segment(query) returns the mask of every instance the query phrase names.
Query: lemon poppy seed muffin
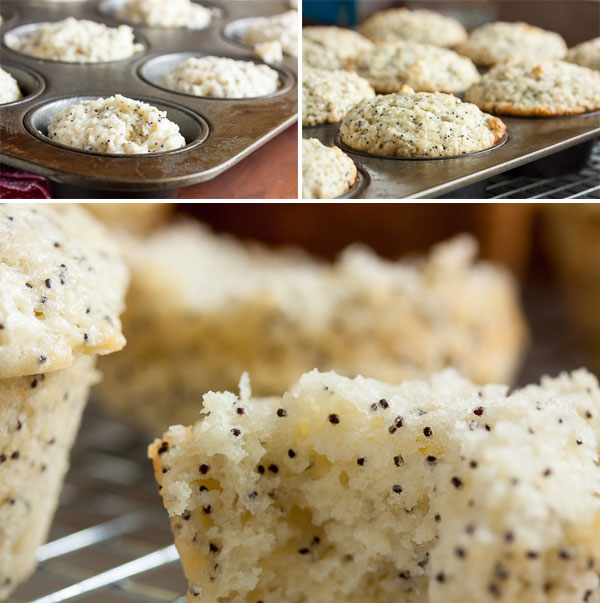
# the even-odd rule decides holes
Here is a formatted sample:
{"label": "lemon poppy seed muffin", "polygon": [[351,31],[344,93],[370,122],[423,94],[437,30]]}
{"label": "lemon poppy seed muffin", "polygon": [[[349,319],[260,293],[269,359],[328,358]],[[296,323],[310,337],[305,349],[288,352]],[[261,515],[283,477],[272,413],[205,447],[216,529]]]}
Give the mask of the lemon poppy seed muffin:
{"label": "lemon poppy seed muffin", "polygon": [[127,272],[115,244],[97,222],[82,209],[74,205],[0,204],[0,493],[0,600],[4,598],[35,569],[35,550],[45,541],[68,466],[69,455],[90,388],[101,376],[94,369],[96,354],[106,355],[119,350],[125,345],[119,318],[127,284]]}
{"label": "lemon poppy seed muffin", "polygon": [[448,47],[452,47],[462,43],[467,39],[467,32],[460,22],[436,12],[424,9],[416,10],[411,10],[404,8],[394,8],[375,13],[362,24],[360,30],[363,35],[377,42],[385,42],[401,40],[411,41]]}
{"label": "lemon poppy seed muffin", "polygon": [[334,71],[308,68],[303,70],[302,83],[302,125],[307,126],[339,122],[343,118],[347,111],[363,99],[370,99],[375,96],[375,92],[367,80],[354,73],[341,70]]}
{"label": "lemon poppy seed muffin", "polygon": [[112,230],[125,230],[140,234],[149,232],[167,221],[174,209],[174,204],[170,203],[119,203],[84,203],[83,206]]}
{"label": "lemon poppy seed muffin", "polygon": [[476,244],[469,238],[460,238],[434,248],[430,254],[418,260],[390,261],[381,259],[367,249],[351,247],[332,263],[243,243],[224,236],[214,235],[196,223],[182,223],[158,230],[145,239],[132,239],[122,247],[133,275],[123,324],[128,343],[124,351],[99,363],[104,376],[97,395],[109,410],[156,433],[175,423],[185,423],[196,419],[198,401],[204,392],[235,388],[242,371],[248,370],[258,395],[280,394],[304,372],[316,367],[348,375],[367,374],[390,380],[422,376],[451,365],[478,382],[512,380],[527,339],[515,282],[503,268],[476,260]]}
{"label": "lemon poppy seed muffin", "polygon": [[302,46],[302,62],[304,68],[313,68],[333,70],[338,70],[343,68],[342,62],[336,53],[334,49],[322,45],[310,39],[303,37]]}
{"label": "lemon poppy seed muffin", "polygon": [[600,70],[600,36],[591,40],[582,43],[575,46],[569,50],[566,57],[566,61],[596,70]]}
{"label": "lemon poppy seed muffin", "polygon": [[498,143],[506,134],[506,126],[500,119],[483,112],[474,104],[462,102],[451,94],[416,92],[404,85],[400,93],[377,96],[373,99],[360,102],[345,115],[340,128],[341,141],[353,149],[376,155],[395,157],[420,157],[427,158],[455,156],[487,149]]}
{"label": "lemon poppy seed muffin", "polygon": [[584,369],[511,392],[504,385],[475,385],[450,369],[423,381],[405,381],[397,385],[359,377],[353,380],[331,373],[309,372],[282,397],[252,398],[247,378],[242,379],[239,396],[229,392],[205,394],[199,422],[190,426],[174,425],[148,448],[189,586],[187,601],[293,603],[390,603],[509,602],[514,603],[596,601],[600,595],[597,571],[600,564],[600,473],[597,466],[600,443],[600,392],[597,379]]}
{"label": "lemon poppy seed muffin", "polygon": [[492,68],[481,80],[466,91],[465,99],[479,106],[482,110],[500,114],[527,116],[556,116],[577,114],[600,109],[600,72],[563,61],[544,61],[522,60],[503,63]]}
{"label": "lemon poppy seed muffin", "polygon": [[303,44],[307,40],[333,51],[341,62],[347,59],[353,58],[364,52],[372,50],[375,46],[373,42],[355,31],[345,28],[333,26],[309,26],[302,29]]}
{"label": "lemon poppy seed muffin", "polygon": [[353,59],[346,61],[345,67],[355,71],[369,82],[378,93],[391,93],[400,91],[405,84],[417,91],[440,92],[450,93],[463,91],[480,78],[479,72],[471,60],[445,48],[413,42],[393,42],[380,44],[370,51],[365,51]]}
{"label": "lemon poppy seed muffin", "polygon": [[520,22],[492,22],[484,25],[472,31],[468,39],[457,51],[471,58],[476,65],[485,66],[491,66],[506,60],[528,58],[541,60],[546,59],[563,59],[567,52],[567,47],[565,42],[559,34]]}
{"label": "lemon poppy seed muffin", "polygon": [[331,199],[339,197],[349,191],[356,182],[357,178],[357,169],[353,161],[337,147],[326,147],[316,138],[302,140],[302,198],[307,199]]}

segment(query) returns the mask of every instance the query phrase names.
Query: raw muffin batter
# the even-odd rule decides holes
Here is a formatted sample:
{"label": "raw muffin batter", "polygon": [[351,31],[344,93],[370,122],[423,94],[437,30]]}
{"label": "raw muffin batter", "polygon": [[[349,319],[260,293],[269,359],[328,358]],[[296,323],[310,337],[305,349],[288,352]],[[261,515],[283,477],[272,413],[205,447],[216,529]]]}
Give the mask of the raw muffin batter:
{"label": "raw muffin batter", "polygon": [[114,14],[117,17],[138,24],[162,28],[176,28],[199,29],[207,27],[216,15],[215,10],[203,6],[190,0],[130,0]]}
{"label": "raw muffin batter", "polygon": [[47,136],[55,142],[80,149],[105,153],[128,154],[140,154],[167,151],[183,147],[186,143],[176,124],[167,119],[167,113],[148,104],[121,96],[117,95],[112,97],[83,101],[63,110],[51,118]]}
{"label": "raw muffin batter", "polygon": [[252,398],[247,375],[241,380],[239,397],[230,392],[205,394],[200,420],[189,427],[174,425],[148,448],[189,585],[187,602],[238,603],[596,603],[600,598],[600,586],[597,573],[600,563],[600,472],[597,464],[600,445],[600,391],[597,379],[584,369],[514,391],[503,385],[476,386],[450,369],[421,381],[405,381],[397,385],[359,377],[353,380],[315,370],[306,374],[281,397]]}
{"label": "raw muffin batter", "polygon": [[326,147],[316,138],[302,140],[302,199],[332,199],[347,193],[357,180],[357,169],[353,161],[337,147]]}
{"label": "raw muffin batter", "polygon": [[22,98],[22,94],[20,90],[17,82],[13,76],[9,73],[0,68],[0,104],[10,103],[18,100]]}
{"label": "raw muffin batter", "polygon": [[264,42],[276,40],[280,42],[285,53],[296,57],[298,53],[298,13],[294,9],[287,12],[269,17],[260,17],[252,20],[242,36],[242,42],[246,44],[253,45]]}
{"label": "raw muffin batter", "polygon": [[162,85],[176,91],[199,96],[226,98],[250,98],[264,96],[274,93],[279,87],[279,73],[266,65],[258,65],[251,61],[212,56],[191,57],[182,62],[178,67],[166,75],[162,81]]}
{"label": "raw muffin batter", "polygon": [[33,56],[50,60],[83,63],[93,63],[118,60],[127,58],[142,50],[144,46],[134,41],[134,32],[129,26],[109,27],[101,23],[69,17],[64,20],[53,23],[46,23],[29,35],[24,37],[9,34],[5,37],[7,45],[14,50]]}
{"label": "raw muffin batter", "polygon": [[351,148],[376,155],[398,157],[449,157],[478,151],[492,147],[501,140],[506,131],[506,126],[500,119],[482,112],[474,104],[462,102],[452,95],[439,93],[415,92],[405,85],[400,93],[378,96],[371,100],[365,100],[355,106],[345,115],[340,128],[341,140]]}

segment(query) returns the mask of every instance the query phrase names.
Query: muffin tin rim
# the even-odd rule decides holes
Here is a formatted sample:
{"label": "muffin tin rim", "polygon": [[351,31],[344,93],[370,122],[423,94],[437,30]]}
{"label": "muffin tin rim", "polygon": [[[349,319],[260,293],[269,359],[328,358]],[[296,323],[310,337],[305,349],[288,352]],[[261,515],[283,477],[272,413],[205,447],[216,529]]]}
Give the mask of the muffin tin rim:
{"label": "muffin tin rim", "polygon": [[370,173],[360,164],[352,160],[357,170],[357,179],[353,186],[344,194],[335,198],[338,199],[349,199],[358,198],[358,195],[364,190],[366,190],[371,181]]}
{"label": "muffin tin rim", "polygon": [[333,139],[336,146],[346,153],[350,153],[361,156],[373,159],[404,161],[433,161],[459,159],[471,157],[482,154],[492,152],[500,148],[508,142],[510,135],[507,129],[503,137],[492,146],[484,149],[458,155],[434,157],[406,157],[378,155],[354,149],[342,142],[339,130]]}

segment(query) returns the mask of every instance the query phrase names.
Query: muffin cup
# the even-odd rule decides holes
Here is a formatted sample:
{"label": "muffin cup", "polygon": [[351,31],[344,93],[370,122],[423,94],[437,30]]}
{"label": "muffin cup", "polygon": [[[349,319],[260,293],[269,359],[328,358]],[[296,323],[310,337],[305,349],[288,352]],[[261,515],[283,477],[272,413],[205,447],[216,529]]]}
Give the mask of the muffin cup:
{"label": "muffin cup", "polygon": [[70,368],[48,373],[0,380],[0,600],[5,599],[15,587],[32,573],[36,565],[36,549],[45,542],[58,501],[64,478],[69,466],[69,455],[79,427],[81,416],[87,402],[90,386],[98,380],[98,373],[94,370],[95,357],[83,356],[76,359]]}

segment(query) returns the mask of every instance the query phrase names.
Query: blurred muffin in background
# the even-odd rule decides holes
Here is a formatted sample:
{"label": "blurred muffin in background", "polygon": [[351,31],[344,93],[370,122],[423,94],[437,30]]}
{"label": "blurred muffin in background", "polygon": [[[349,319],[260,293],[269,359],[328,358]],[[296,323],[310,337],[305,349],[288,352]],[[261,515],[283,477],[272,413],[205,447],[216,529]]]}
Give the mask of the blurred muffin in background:
{"label": "blurred muffin in background", "polygon": [[595,369],[600,372],[600,204],[571,204],[548,205],[545,210],[545,242],[557,268],[560,281],[570,306],[572,319],[592,355]]}
{"label": "blurred muffin in background", "polygon": [[133,276],[124,321],[128,346],[118,359],[101,363],[105,379],[97,394],[109,408],[149,430],[160,431],[173,423],[185,423],[198,419],[198,401],[208,390],[234,390],[243,371],[248,371],[256,395],[280,394],[303,373],[311,369],[334,370],[351,377],[361,373],[391,381],[423,376],[451,365],[476,382],[510,382],[519,363],[527,335],[515,283],[507,271],[489,263],[475,261],[476,245],[469,236],[436,246],[428,257],[413,261],[391,262],[378,257],[368,249],[352,247],[344,252],[334,263],[323,263],[299,253],[275,251],[212,234],[196,222],[185,222],[160,229],[145,239],[126,237],[123,248]]}
{"label": "blurred muffin in background", "polygon": [[84,203],[84,207],[112,229],[123,229],[135,233],[142,234],[150,231],[166,221],[172,213],[174,206],[172,203]]}

